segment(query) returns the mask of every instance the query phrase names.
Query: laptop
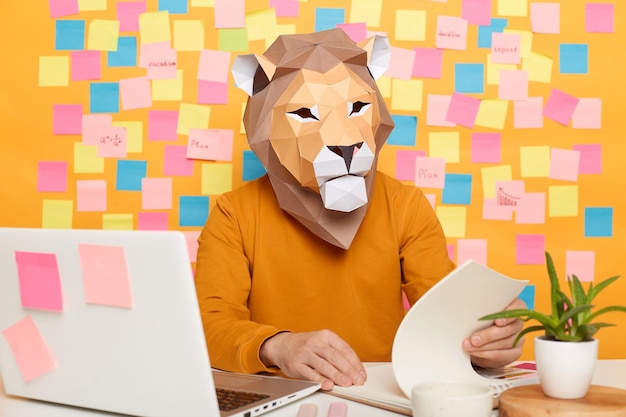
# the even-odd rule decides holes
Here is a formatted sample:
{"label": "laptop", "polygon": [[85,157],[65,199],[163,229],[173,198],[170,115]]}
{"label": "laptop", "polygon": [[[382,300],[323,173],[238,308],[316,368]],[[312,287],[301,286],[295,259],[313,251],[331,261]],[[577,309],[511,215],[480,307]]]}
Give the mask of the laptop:
{"label": "laptop", "polygon": [[[24,228],[0,228],[0,371],[7,394],[38,400],[143,417],[201,416],[206,417],[253,417],[312,394],[321,387],[318,383],[268,376],[231,373],[212,369],[207,351],[185,235],[176,231],[69,230]],[[228,409],[218,409],[218,393],[231,390],[244,391],[253,403]]]}

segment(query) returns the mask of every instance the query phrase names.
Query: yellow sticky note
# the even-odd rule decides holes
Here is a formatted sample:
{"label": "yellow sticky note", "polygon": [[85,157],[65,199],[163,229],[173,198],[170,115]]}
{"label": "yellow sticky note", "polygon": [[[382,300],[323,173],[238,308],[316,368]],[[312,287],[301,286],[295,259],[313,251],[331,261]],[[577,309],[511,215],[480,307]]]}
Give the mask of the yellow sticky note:
{"label": "yellow sticky note", "polygon": [[491,99],[486,99],[481,101],[475,122],[475,125],[485,127],[502,130],[504,127],[507,115],[509,102],[507,100]]}
{"label": "yellow sticky note", "polygon": [[139,19],[140,39],[141,43],[171,42],[171,37],[169,16],[169,12],[165,11],[158,11],[156,12],[147,12],[139,15]]}
{"label": "yellow sticky note", "polygon": [[512,170],[510,165],[500,165],[502,166],[485,167],[481,169],[483,192],[484,198],[494,198],[496,195],[496,182],[501,181],[512,181]]}
{"label": "yellow sticky note", "polygon": [[350,15],[349,22],[365,22],[367,27],[372,27],[376,28],[380,26],[382,7],[382,0],[352,0],[350,10]]}
{"label": "yellow sticky note", "polygon": [[522,146],[520,149],[520,160],[521,170],[520,175],[524,178],[532,178],[543,177],[548,178],[550,171],[551,150],[549,146]]}
{"label": "yellow sticky note", "polygon": [[74,173],[104,173],[104,158],[98,156],[98,150],[97,146],[86,146],[79,142],[74,142]]}
{"label": "yellow sticky note", "polygon": [[107,10],[107,0],[78,0],[78,8],[80,12],[89,11],[100,11]]}
{"label": "yellow sticky note", "polygon": [[142,152],[143,136],[143,123],[140,121],[113,121],[111,125],[118,127],[122,127],[126,129],[127,140],[126,147],[128,153],[135,153]]}
{"label": "yellow sticky note", "polygon": [[208,128],[211,108],[208,106],[185,103],[180,103],[179,116],[177,128],[177,133],[183,135],[189,135],[189,128],[195,128],[204,129]]}
{"label": "yellow sticky note", "polygon": [[573,217],[578,216],[578,185],[566,185],[564,186],[552,186],[548,187],[549,211],[549,217]]}
{"label": "yellow sticky note", "polygon": [[249,41],[258,40],[265,40],[268,36],[268,32],[275,34],[277,23],[276,14],[274,9],[264,9],[245,14],[245,24],[247,29]]}
{"label": "yellow sticky note", "polygon": [[426,38],[426,12],[422,10],[396,10],[395,39],[398,41],[424,41]]}
{"label": "yellow sticky note", "polygon": [[107,230],[133,230],[133,214],[102,214],[102,229]]}
{"label": "yellow sticky note", "polygon": [[532,31],[526,30],[521,30],[504,28],[504,33],[511,34],[516,34],[521,37],[520,52],[520,57],[523,58],[529,57],[532,53],[533,35]]}
{"label": "yellow sticky note", "polygon": [[503,70],[516,70],[517,66],[514,64],[507,64],[493,63],[491,54],[488,52],[486,63],[486,83],[489,85],[499,85],[500,71]]}
{"label": "yellow sticky note", "polygon": [[176,72],[177,75],[175,79],[158,79],[152,80],[152,101],[181,101],[183,96],[183,69],[177,69]]}
{"label": "yellow sticky note", "polygon": [[215,5],[215,0],[190,0],[190,6],[193,7],[214,7]]}
{"label": "yellow sticky note", "polygon": [[522,59],[522,70],[526,70],[528,73],[528,80],[538,82],[549,83],[551,82],[553,63],[553,59],[548,56],[532,52],[528,57]]}
{"label": "yellow sticky note", "polygon": [[275,41],[278,36],[283,35],[291,35],[297,33],[297,29],[295,24],[278,24],[272,29],[274,30],[268,29],[265,35],[265,49],[269,48],[274,41]]}
{"label": "yellow sticky note", "polygon": [[94,20],[89,24],[87,50],[113,51],[117,51],[119,34],[120,22],[116,20]]}
{"label": "yellow sticky note", "polygon": [[218,195],[232,190],[232,177],[233,175],[232,164],[214,163],[207,163],[202,164],[201,193],[205,195]]}
{"label": "yellow sticky note", "polygon": [[423,93],[423,81],[414,79],[410,80],[392,79],[392,88],[391,107],[395,110],[420,111],[422,110]]}
{"label": "yellow sticky note", "polygon": [[524,17],[528,15],[528,0],[497,0],[497,14],[500,16],[517,16]]}
{"label": "yellow sticky note", "polygon": [[40,87],[53,86],[67,86],[69,81],[69,56],[40,56],[39,61],[39,71],[38,84]]}
{"label": "yellow sticky note", "polygon": [[246,134],[245,126],[243,122],[246,106],[246,102],[242,103],[241,115],[243,115],[240,118],[240,133],[242,134]]}
{"label": "yellow sticky note", "polygon": [[459,132],[431,132],[428,137],[429,139],[429,156],[435,158],[444,158],[447,163],[456,163],[460,162],[460,136]]}
{"label": "yellow sticky note", "polygon": [[391,81],[392,81],[391,77],[390,77],[383,75],[376,80],[376,83],[382,96],[386,98],[390,98],[391,96]]}
{"label": "yellow sticky note", "polygon": [[73,211],[73,200],[43,200],[42,221],[42,228],[63,229],[72,229]]}
{"label": "yellow sticky note", "polygon": [[173,48],[179,51],[201,51],[204,47],[204,41],[205,37],[203,21],[199,20],[177,20],[173,22]]}
{"label": "yellow sticky note", "polygon": [[437,216],[442,226],[444,233],[447,238],[464,238],[466,235],[466,225],[467,211],[465,207],[439,206],[436,209]]}

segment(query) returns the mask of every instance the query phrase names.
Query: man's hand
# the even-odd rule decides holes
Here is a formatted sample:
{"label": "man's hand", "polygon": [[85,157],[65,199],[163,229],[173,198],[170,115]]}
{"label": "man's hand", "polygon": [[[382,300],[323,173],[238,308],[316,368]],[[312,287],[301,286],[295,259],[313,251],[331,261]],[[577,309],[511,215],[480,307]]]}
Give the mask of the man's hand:
{"label": "man's hand", "polygon": [[[495,368],[504,366],[518,359],[521,355],[524,342],[524,337],[513,347],[514,340],[523,327],[523,322],[516,318],[510,318],[506,319],[497,319],[490,327],[477,331],[468,338],[463,341],[463,349],[471,355],[471,360],[474,365],[487,368]],[[516,299],[504,310],[525,308],[525,304],[521,299]]]}
{"label": "man's hand", "polygon": [[261,347],[260,358],[266,366],[278,366],[286,376],[320,382],[322,390],[331,390],[335,384],[340,386],[363,385],[366,378],[366,371],[353,349],[343,340],[330,330],[323,330],[314,332],[298,333],[292,333],[288,332],[280,333],[266,340]]}

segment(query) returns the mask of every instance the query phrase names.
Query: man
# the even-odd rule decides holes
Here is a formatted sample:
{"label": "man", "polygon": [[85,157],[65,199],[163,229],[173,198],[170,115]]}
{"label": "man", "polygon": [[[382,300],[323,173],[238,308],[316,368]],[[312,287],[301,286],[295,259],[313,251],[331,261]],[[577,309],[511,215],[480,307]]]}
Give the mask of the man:
{"label": "man", "polygon": [[[428,201],[417,187],[406,185],[376,170],[378,154],[394,124],[375,82],[388,65],[390,48],[386,38],[377,36],[357,46],[342,30],[336,29],[304,35],[280,36],[263,55],[238,56],[233,65],[234,82],[250,95],[244,118],[249,145],[268,171],[266,175],[218,198],[199,240],[196,283],[210,356],[214,367],[241,372],[281,372],[288,376],[319,381],[327,391],[335,385],[362,385],[367,377],[361,361],[390,361],[393,338],[403,316],[402,293],[413,303],[455,267],[448,257],[444,233]],[[522,345],[512,348],[512,342],[523,326],[519,320],[503,320],[474,334],[462,344],[477,366],[502,366],[520,357]],[[515,299],[510,308],[524,305]]]}

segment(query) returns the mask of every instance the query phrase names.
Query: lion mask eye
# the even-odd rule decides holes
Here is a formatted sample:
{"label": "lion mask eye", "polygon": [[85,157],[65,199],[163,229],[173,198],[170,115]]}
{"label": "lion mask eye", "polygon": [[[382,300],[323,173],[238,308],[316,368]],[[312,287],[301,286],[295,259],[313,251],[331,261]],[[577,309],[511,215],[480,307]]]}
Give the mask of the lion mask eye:
{"label": "lion mask eye", "polygon": [[291,117],[300,122],[312,122],[319,121],[319,113],[317,105],[310,108],[303,107],[295,111],[287,112],[287,116]]}
{"label": "lion mask eye", "polygon": [[363,115],[371,105],[371,103],[366,103],[359,101],[357,101],[353,103],[349,102],[347,103],[348,109],[348,116],[350,117],[354,117]]}

